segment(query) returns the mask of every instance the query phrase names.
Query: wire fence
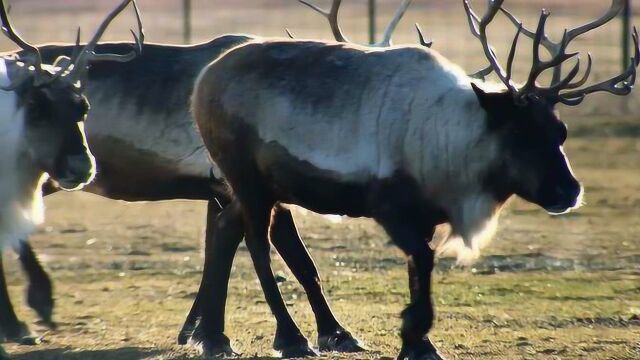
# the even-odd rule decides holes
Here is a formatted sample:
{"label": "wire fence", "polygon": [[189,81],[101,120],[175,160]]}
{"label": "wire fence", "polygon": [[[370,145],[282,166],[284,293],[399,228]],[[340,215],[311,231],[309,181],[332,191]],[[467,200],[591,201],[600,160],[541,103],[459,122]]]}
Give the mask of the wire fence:
{"label": "wire fence", "polygon": [[[190,16],[185,19],[185,0],[137,0],[143,14],[148,42],[184,43],[185,26],[189,28],[187,36],[193,42],[201,42],[226,33],[246,33],[264,36],[285,36],[285,27],[300,38],[331,39],[331,33],[326,19],[294,0],[188,0]],[[471,36],[460,0],[415,0],[394,34],[395,44],[418,44],[414,24],[419,23],[427,37],[433,39],[435,49],[470,72],[486,64],[479,42]],[[77,26],[81,26],[86,34],[90,33],[101,19],[120,0],[95,0],[90,2],[82,0],[15,0],[10,2],[14,21],[25,37],[34,42],[72,41]],[[558,40],[564,28],[577,26],[594,19],[603,14],[611,3],[607,0],[506,0],[505,5],[531,29],[535,28],[542,6],[553,12],[547,24],[549,35]],[[622,17],[576,40],[571,51],[592,52],[594,59],[593,81],[603,80],[620,72],[622,68]],[[345,33],[355,42],[365,44],[369,42],[369,0],[343,0],[340,23]],[[629,113],[640,104],[640,96],[636,93],[625,99],[615,99],[609,95],[594,95],[579,109],[578,113]],[[517,29],[502,16],[489,27],[491,42],[497,49],[500,56],[504,59]],[[393,15],[401,0],[376,0],[376,27],[379,35]],[[524,80],[529,68],[531,52],[531,40],[521,39],[515,70],[516,78]],[[128,29],[133,25],[133,15],[119,17],[103,39],[108,40],[129,38]],[[476,0],[471,2],[478,12],[484,12],[486,0]],[[320,6],[329,8],[332,0],[314,0]],[[4,41],[1,48],[8,50],[12,45]],[[632,4],[638,14],[639,4]],[[640,24],[636,17],[631,23]]]}

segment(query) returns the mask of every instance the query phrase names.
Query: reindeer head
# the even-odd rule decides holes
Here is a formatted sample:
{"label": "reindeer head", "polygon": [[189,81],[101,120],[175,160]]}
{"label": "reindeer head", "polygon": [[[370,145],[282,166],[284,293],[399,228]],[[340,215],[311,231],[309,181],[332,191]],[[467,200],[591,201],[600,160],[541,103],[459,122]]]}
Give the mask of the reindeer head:
{"label": "reindeer head", "polygon": [[[79,29],[74,52],[71,58],[63,56],[59,57],[53,65],[43,64],[38,48],[24,41],[11,26],[9,17],[2,1],[0,12],[3,33],[24,50],[21,56],[7,57],[0,61],[7,83],[0,88],[6,92],[13,92],[17,98],[16,111],[22,124],[13,124],[22,128],[21,144],[28,159],[20,159],[36,167],[37,171],[49,173],[64,189],[76,189],[91,181],[95,173],[95,161],[87,146],[83,130],[83,122],[89,110],[89,103],[83,94],[82,79],[85,75],[89,61],[109,60],[122,62],[132,60],[141,50],[143,35],[141,20],[135,0],[125,0],[111,12],[99,27],[92,39],[84,46],[80,46],[80,32]],[[111,21],[131,3],[133,2],[138,22],[139,36],[134,35],[135,41],[134,49],[130,53],[122,55],[112,54],[95,54],[94,48]]]}
{"label": "reindeer head", "polygon": [[[590,74],[592,62],[591,55],[588,56],[588,66],[583,76],[574,82],[580,70],[580,61],[576,53],[567,54],[566,49],[573,39],[610,21],[620,12],[624,4],[624,0],[613,0],[610,8],[604,16],[592,22],[565,32],[561,41],[557,44],[550,41],[545,34],[545,25],[550,13],[543,9],[536,32],[527,31],[512,14],[502,8],[503,0],[490,0],[487,14],[480,18],[472,10],[467,0],[463,0],[472,33],[481,43],[490,66],[476,74],[484,77],[493,71],[507,89],[499,91],[483,91],[479,85],[472,84],[479,101],[487,114],[489,129],[498,135],[502,145],[501,180],[505,191],[514,193],[554,214],[566,212],[580,205],[583,188],[575,178],[562,147],[567,137],[567,128],[560,120],[555,107],[558,103],[575,106],[581,103],[587,94],[603,91],[618,95],[627,95],[631,90],[636,78],[636,68],[640,61],[637,30],[633,33],[636,53],[629,68],[621,74],[606,81],[583,88]],[[486,32],[487,25],[493,20],[499,11],[503,12],[519,27],[509,53],[506,71],[499,65],[495,52],[488,42]],[[533,64],[526,83],[520,87],[512,81],[512,69],[518,38],[522,33],[533,39]],[[553,70],[553,77],[549,87],[541,87],[537,80],[545,70]],[[571,58],[576,58],[576,63],[566,76],[562,77],[561,65]],[[548,61],[541,60],[539,52],[541,46],[545,47],[552,56]]]}

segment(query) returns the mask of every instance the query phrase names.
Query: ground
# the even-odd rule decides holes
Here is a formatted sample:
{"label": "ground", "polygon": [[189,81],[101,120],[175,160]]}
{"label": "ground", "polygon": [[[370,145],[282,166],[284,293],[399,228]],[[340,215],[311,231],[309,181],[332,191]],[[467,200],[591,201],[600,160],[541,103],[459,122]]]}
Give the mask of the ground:
{"label": "ground", "polygon": [[[571,129],[566,151],[586,189],[586,205],[574,213],[552,218],[539,209],[515,199],[505,210],[497,237],[475,266],[464,269],[454,267],[452,259],[439,259],[433,291],[438,316],[431,338],[451,359],[640,359],[640,123],[633,113],[638,106],[637,94],[627,103],[606,95],[590,97],[579,110],[561,108]],[[23,305],[23,279],[11,252],[5,255],[11,293],[19,315],[44,337],[40,346],[4,345],[17,360],[114,360],[199,358],[197,349],[175,345],[176,337],[197,289],[202,264],[201,247],[206,204],[180,201],[129,205],[82,193],[64,194],[47,198],[47,222],[31,240],[55,282],[57,331],[48,331],[33,323],[35,315]],[[324,355],[325,359],[391,359],[399,350],[399,313],[408,300],[404,259],[374,224],[365,220],[330,221],[317,215],[295,212],[301,231],[321,272],[326,292],[339,319],[371,348],[370,352],[353,356]],[[212,2],[194,1],[194,40],[204,40],[228,31],[280,35],[286,25],[301,37],[327,37],[329,33],[323,19],[286,1],[259,2],[242,0]],[[245,248],[241,248],[235,261],[229,294],[227,329],[237,349],[249,358],[270,356],[275,323],[265,303]],[[471,69],[485,64],[478,43],[469,36],[460,12],[449,0],[418,1],[398,30],[398,41],[415,42],[412,22],[420,21],[425,32],[445,55]],[[78,22],[89,30],[115,1],[88,2],[82,1],[14,1],[12,13],[22,33],[33,42],[71,40]],[[506,2],[533,27],[538,8],[543,2],[555,11],[549,25],[575,25],[604,11],[603,1],[587,0],[579,9],[566,7],[567,2],[514,0]],[[178,42],[181,37],[178,1],[140,0],[149,40]],[[619,71],[618,26],[611,25],[598,34],[588,36],[579,45],[594,51],[597,78]],[[307,336],[315,343],[314,323],[304,293],[274,253],[274,266],[282,278],[281,287],[290,309]],[[359,40],[364,40],[363,3],[346,2],[343,23],[349,34]],[[131,18],[119,19],[106,38],[125,39]],[[494,33],[499,50],[507,47],[513,33],[497,28]],[[384,20],[392,13],[393,2],[381,0]],[[529,66],[517,67],[521,75]]]}
{"label": "ground", "polygon": [[[437,345],[453,359],[526,359],[551,358],[636,359],[640,357],[640,166],[640,134],[636,117],[620,117],[600,131],[612,119],[593,117],[569,120],[572,133],[566,151],[586,189],[586,205],[572,214],[551,218],[541,210],[517,200],[510,204],[503,217],[498,235],[477,264],[467,269],[454,268],[452,259],[440,258],[434,278],[437,319],[432,335]],[[6,349],[18,359],[74,359],[103,360],[199,358],[197,349],[175,345],[176,336],[197,289],[202,260],[200,252],[205,206],[202,202],[176,202],[134,204],[112,201],[81,193],[63,193],[47,199],[48,217],[46,225],[32,239],[55,283],[59,329],[53,332],[31,325],[44,336],[44,344],[35,347],[8,345]],[[339,357],[349,359],[392,357],[398,350],[399,312],[408,301],[404,258],[389,243],[378,227],[366,220],[335,221],[298,211],[296,215],[303,235],[322,274],[326,292],[339,319],[372,349],[370,353]],[[253,271],[247,251],[241,247],[234,266],[228,303],[228,333],[238,350],[248,357],[271,355],[271,343],[275,327]],[[314,322],[303,291],[274,252],[276,271],[285,279],[280,285],[290,309],[306,334],[315,343]],[[22,305],[23,280],[14,261],[8,260],[10,289],[21,317],[31,323],[35,316]],[[331,353],[326,359],[339,358]]]}

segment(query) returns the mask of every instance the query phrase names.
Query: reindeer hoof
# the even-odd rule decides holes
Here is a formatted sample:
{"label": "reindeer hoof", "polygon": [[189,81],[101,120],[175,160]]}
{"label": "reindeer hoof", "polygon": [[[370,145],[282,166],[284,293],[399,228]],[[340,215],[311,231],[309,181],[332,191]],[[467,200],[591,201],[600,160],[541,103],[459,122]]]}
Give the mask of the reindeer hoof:
{"label": "reindeer hoof", "polygon": [[196,327],[195,323],[185,323],[180,331],[177,339],[177,343],[180,345],[187,345],[190,341],[193,335],[196,328]]}
{"label": "reindeer hoof", "polygon": [[282,358],[288,359],[293,358],[297,358],[314,357],[319,355],[308,343],[304,344],[292,346],[281,349],[276,350]]}
{"label": "reindeer hoof", "polygon": [[27,338],[32,336],[30,331],[28,327],[24,322],[19,321],[11,326],[4,325],[0,332],[5,342],[11,342],[21,344],[23,339]]}
{"label": "reindeer hoof", "polygon": [[53,317],[54,302],[52,292],[51,282],[47,277],[42,280],[38,284],[34,283],[29,284],[27,291],[27,305],[35,311],[42,322],[42,324],[55,331],[56,325],[52,319]]}
{"label": "reindeer hoof", "polygon": [[231,358],[236,358],[240,356],[232,347],[229,338],[223,334],[208,335],[204,333],[200,327],[199,327],[199,321],[192,330],[185,326],[181,331],[178,337],[178,343],[182,345],[190,344],[201,347],[203,355],[206,358],[220,359]]}
{"label": "reindeer hoof", "polygon": [[320,352],[335,352],[348,353],[363,352],[368,350],[360,341],[347,331],[343,329],[340,329],[328,336],[320,336],[318,339],[318,344]]}
{"label": "reindeer hoof", "polygon": [[234,351],[230,344],[216,344],[216,345],[203,343],[203,354],[204,358],[209,359],[231,359],[240,357],[241,354]]}
{"label": "reindeer hoof", "polygon": [[191,337],[192,331],[186,330],[183,328],[179,333],[177,340],[178,345],[187,345]]}
{"label": "reindeer hoof", "polygon": [[41,336],[28,335],[21,338],[18,342],[20,345],[27,346],[34,346],[39,345],[43,342],[43,337]]}
{"label": "reindeer hoof", "polygon": [[[237,358],[241,355],[235,351],[232,347],[228,338],[224,335],[214,340],[206,339],[199,342],[202,348],[204,358],[209,359],[222,359]],[[192,336],[191,341],[192,343],[194,340]]]}
{"label": "reindeer hoof", "polygon": [[427,339],[423,342],[417,345],[404,345],[397,360],[447,360],[444,356],[440,354],[433,344]]}

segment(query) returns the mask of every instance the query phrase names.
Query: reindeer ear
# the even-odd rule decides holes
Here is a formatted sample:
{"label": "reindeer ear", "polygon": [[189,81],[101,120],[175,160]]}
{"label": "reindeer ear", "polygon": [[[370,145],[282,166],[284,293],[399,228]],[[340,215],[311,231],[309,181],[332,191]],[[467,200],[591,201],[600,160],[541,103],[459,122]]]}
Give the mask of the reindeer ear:
{"label": "reindeer ear", "polygon": [[480,103],[480,104],[484,110],[489,112],[490,111],[494,108],[494,101],[492,101],[492,96],[477,85],[473,82],[472,81],[471,86],[477,97]]}
{"label": "reindeer ear", "polygon": [[507,123],[510,118],[515,117],[509,113],[511,108],[505,101],[504,94],[487,92],[474,83],[470,83],[474,91],[482,108],[486,111],[488,121],[489,129],[494,130],[501,128],[505,124]]}

